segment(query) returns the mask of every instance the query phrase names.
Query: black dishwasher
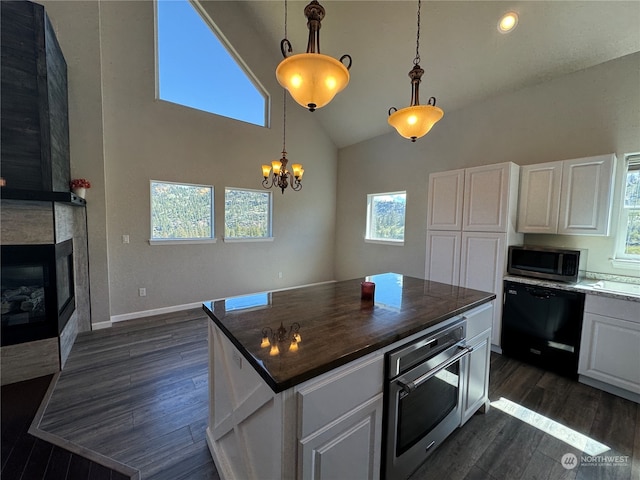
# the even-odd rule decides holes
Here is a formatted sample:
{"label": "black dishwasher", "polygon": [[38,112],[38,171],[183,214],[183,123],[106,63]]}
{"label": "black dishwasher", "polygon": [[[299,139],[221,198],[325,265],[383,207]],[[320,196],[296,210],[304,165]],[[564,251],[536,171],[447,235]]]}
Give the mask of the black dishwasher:
{"label": "black dishwasher", "polygon": [[501,347],[504,354],[558,373],[575,378],[577,374],[580,340],[585,297],[583,293],[508,281],[504,281],[504,301],[502,317],[502,328]]}

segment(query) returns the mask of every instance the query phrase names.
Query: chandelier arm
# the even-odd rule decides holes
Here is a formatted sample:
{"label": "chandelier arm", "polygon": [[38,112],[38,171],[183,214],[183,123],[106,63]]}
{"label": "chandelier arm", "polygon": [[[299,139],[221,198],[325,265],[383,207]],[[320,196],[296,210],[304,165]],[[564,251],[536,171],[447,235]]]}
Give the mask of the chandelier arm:
{"label": "chandelier arm", "polygon": [[432,96],[432,97],[429,98],[427,102],[427,105],[434,106],[436,106],[436,98]]}
{"label": "chandelier arm", "polygon": [[289,56],[292,52],[292,46],[290,42],[287,38],[284,38],[281,42],[280,46],[281,50],[281,52],[284,58],[288,58]]}
{"label": "chandelier arm", "polygon": [[388,111],[388,116],[392,115],[392,113],[394,113],[399,110],[395,107],[390,107]]}
{"label": "chandelier arm", "polygon": [[344,64],[343,60],[345,59],[345,58],[349,60],[349,61],[348,65],[345,65],[348,71],[351,67],[352,65],[352,57],[348,54],[346,54],[341,57],[340,57],[339,61]]}

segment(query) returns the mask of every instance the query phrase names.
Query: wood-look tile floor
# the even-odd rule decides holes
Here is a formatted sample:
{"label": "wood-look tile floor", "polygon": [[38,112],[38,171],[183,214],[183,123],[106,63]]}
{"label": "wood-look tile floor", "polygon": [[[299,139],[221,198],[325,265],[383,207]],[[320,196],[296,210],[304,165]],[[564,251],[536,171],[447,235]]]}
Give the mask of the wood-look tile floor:
{"label": "wood-look tile floor", "polygon": [[[90,452],[94,451],[140,470],[142,480],[219,478],[206,445],[205,434],[208,413],[207,336],[207,317],[200,309],[117,323],[113,328],[82,334],[78,338],[42,418],[40,428]],[[542,416],[528,423],[495,407],[486,414],[475,415],[463,428],[456,430],[412,476],[410,480],[502,480],[555,479],[578,480],[597,479],[640,480],[640,405],[501,355],[491,354],[490,397],[492,403],[504,398]],[[560,462],[564,454],[573,453],[580,463],[582,451],[537,428],[543,416],[550,419],[610,448],[603,455],[629,457],[617,464],[605,465],[596,461],[584,462],[573,469],[565,469]]]}
{"label": "wood-look tile floor", "polygon": [[208,391],[207,316],[200,308],[186,311],[124,322],[111,328],[79,334],[39,423],[39,429],[64,439],[73,445],[82,447],[89,456],[96,452],[140,471],[140,477],[146,480],[215,479],[219,478],[206,444],[205,435],[208,413]]}

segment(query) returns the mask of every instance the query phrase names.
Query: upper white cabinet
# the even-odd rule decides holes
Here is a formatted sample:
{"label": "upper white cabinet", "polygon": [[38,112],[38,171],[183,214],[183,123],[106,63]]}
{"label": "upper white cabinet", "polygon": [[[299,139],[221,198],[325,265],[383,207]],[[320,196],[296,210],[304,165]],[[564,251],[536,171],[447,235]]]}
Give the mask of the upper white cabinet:
{"label": "upper white cabinet", "polygon": [[431,174],[429,177],[428,204],[428,228],[431,230],[462,230],[462,224],[463,197],[464,177],[465,173],[464,169],[450,171]]}
{"label": "upper white cabinet", "polygon": [[463,230],[479,232],[507,232],[510,225],[515,225],[516,210],[509,207],[516,204],[519,167],[511,162],[465,169],[463,221]]}
{"label": "upper white cabinet", "polygon": [[533,165],[522,167],[521,174],[518,216],[518,231],[524,233],[546,233],[572,235],[609,235],[609,230],[615,163],[616,157],[612,154]]}
{"label": "upper white cabinet", "polygon": [[562,161],[522,166],[521,173],[518,218],[518,231],[529,233],[557,233],[560,198],[560,192],[562,172]]}

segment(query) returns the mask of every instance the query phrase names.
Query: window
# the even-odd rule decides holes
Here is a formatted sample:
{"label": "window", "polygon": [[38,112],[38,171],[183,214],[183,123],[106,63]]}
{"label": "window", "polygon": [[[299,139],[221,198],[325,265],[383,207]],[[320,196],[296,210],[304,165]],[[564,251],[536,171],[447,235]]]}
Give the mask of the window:
{"label": "window", "polygon": [[640,261],[640,154],[633,154],[626,157],[621,210],[619,231],[618,236],[618,248],[616,259],[631,261]]}
{"label": "window", "polygon": [[272,240],[271,227],[272,193],[263,191],[241,189],[225,188],[225,241],[234,241],[263,239]]}
{"label": "window", "polygon": [[213,210],[213,186],[155,181],[151,180],[151,242],[183,241],[214,241]]}
{"label": "window", "polygon": [[227,44],[211,20],[198,3],[185,0],[157,0],[157,53],[158,97],[163,100],[265,127],[267,118],[267,93],[240,59],[231,46]]}
{"label": "window", "polygon": [[403,244],[404,240],[405,217],[406,203],[406,192],[392,192],[390,193],[369,194],[367,197],[367,220],[365,240],[376,242],[386,242],[399,244]]}

